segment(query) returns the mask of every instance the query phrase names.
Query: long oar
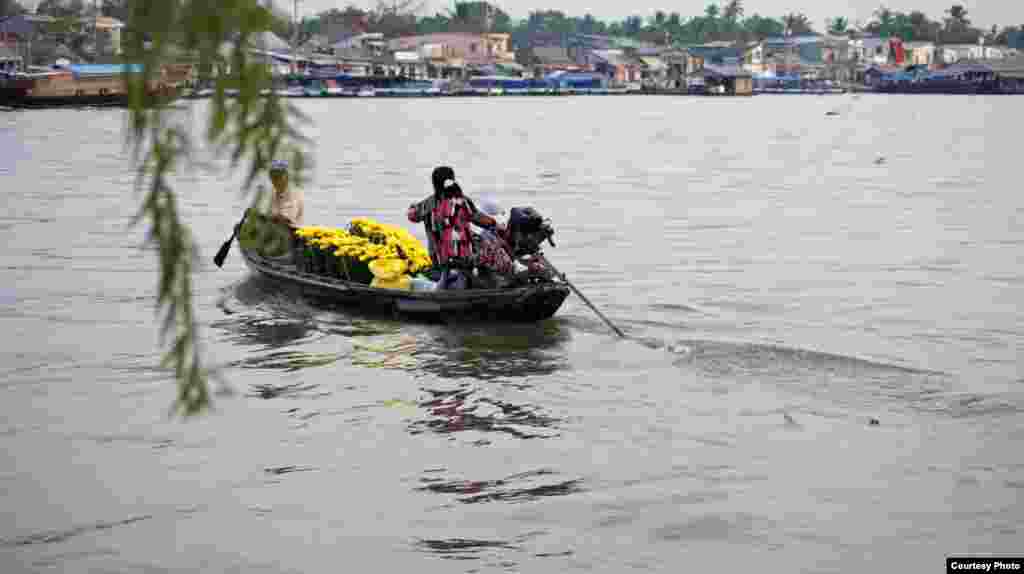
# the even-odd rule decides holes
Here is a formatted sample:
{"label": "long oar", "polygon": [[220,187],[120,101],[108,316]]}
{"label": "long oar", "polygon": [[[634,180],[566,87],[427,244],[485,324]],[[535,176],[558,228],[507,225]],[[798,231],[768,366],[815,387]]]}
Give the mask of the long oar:
{"label": "long oar", "polygon": [[545,264],[549,268],[564,281],[577,296],[586,304],[621,338],[626,338],[626,335],[617,327],[588,300],[568,279],[565,274],[558,271],[547,259],[542,253],[539,257]]}
{"label": "long oar", "polygon": [[229,252],[231,247],[241,228],[248,214],[248,210],[247,209],[242,218],[234,228],[231,236],[221,247],[214,258],[214,262],[217,267],[221,268]]}

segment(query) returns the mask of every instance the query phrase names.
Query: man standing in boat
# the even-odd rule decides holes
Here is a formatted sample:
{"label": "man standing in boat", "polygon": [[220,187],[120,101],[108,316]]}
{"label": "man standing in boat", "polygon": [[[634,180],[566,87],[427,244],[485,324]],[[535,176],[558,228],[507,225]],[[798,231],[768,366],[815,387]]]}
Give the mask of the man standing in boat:
{"label": "man standing in boat", "polygon": [[276,160],[272,162],[269,174],[274,189],[271,204],[271,220],[288,226],[293,229],[303,226],[304,214],[304,198],[302,190],[290,188],[288,172],[289,166],[288,162],[283,160]]}

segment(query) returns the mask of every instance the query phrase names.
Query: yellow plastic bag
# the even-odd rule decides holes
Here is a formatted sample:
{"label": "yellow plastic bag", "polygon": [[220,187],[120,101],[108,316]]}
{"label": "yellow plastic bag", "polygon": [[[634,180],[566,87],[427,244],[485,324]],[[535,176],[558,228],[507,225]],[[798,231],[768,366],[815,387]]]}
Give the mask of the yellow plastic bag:
{"label": "yellow plastic bag", "polygon": [[411,290],[411,277],[406,274],[408,262],[403,259],[395,259],[378,259],[370,262],[368,266],[371,272],[374,276],[374,280],[371,283],[371,287],[391,289]]}

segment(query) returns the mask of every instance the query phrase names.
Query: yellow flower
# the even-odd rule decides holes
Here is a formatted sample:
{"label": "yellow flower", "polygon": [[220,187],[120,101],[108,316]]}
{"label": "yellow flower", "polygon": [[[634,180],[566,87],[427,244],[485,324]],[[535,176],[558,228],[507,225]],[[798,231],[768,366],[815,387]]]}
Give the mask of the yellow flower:
{"label": "yellow flower", "polygon": [[339,257],[346,257],[365,262],[377,259],[406,259],[409,272],[416,272],[429,267],[431,263],[428,251],[407,229],[380,223],[368,218],[357,218],[352,220],[347,229],[334,229],[316,226],[308,226],[298,229],[297,234],[308,245],[315,246],[328,251]]}

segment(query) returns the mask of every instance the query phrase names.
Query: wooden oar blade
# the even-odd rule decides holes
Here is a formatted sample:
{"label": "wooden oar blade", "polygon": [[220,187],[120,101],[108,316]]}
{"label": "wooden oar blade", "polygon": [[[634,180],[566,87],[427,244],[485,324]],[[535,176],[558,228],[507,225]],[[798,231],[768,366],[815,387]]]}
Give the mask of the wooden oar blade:
{"label": "wooden oar blade", "polygon": [[234,239],[233,237],[223,244],[214,258],[214,262],[217,267],[221,268],[229,252]]}
{"label": "wooden oar blade", "polygon": [[214,258],[214,262],[217,267],[221,268],[230,250],[232,244],[237,236],[249,213],[248,208],[239,222],[234,228],[232,234],[228,240],[223,244]]}

